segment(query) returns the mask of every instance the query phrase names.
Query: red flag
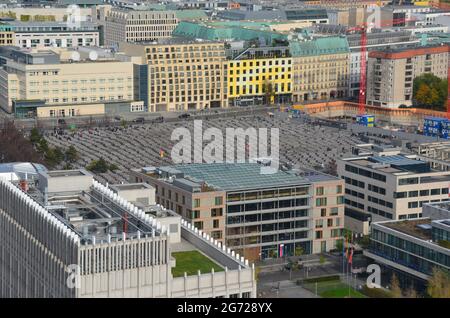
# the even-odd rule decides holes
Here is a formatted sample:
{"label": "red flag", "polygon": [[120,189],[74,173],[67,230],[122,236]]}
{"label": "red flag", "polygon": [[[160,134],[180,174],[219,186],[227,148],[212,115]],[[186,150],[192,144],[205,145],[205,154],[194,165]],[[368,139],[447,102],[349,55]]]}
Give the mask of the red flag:
{"label": "red flag", "polygon": [[345,243],[346,247],[346,249],[345,256],[347,260],[349,257],[349,243],[347,235],[346,237]]}
{"label": "red flag", "polygon": [[353,253],[353,249],[352,247],[348,261],[349,264],[352,264]]}

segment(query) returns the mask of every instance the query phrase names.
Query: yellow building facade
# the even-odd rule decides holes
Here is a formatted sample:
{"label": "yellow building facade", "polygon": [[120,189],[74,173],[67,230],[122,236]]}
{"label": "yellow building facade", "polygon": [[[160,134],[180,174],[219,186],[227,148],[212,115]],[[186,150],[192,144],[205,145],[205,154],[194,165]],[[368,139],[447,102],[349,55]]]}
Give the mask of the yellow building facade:
{"label": "yellow building facade", "polygon": [[228,62],[228,93],[230,105],[260,104],[264,103],[287,102],[292,91],[292,58],[288,57],[282,58],[273,57],[275,58],[261,58],[238,60],[232,60]]}

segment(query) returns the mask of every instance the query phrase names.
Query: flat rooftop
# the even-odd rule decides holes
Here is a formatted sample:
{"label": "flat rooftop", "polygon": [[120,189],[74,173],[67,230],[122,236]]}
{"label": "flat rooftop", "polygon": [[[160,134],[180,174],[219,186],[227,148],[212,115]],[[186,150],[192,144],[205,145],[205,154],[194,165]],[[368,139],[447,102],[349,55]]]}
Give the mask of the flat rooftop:
{"label": "flat rooftop", "polygon": [[50,177],[54,178],[63,177],[83,176],[89,175],[88,176],[92,175],[86,171],[80,170],[59,170],[57,171],[47,171],[46,174]]}
{"label": "flat rooftop", "polygon": [[[98,191],[92,185],[89,189],[69,192],[52,192],[47,194],[43,193],[31,182],[27,193],[31,198],[64,224],[75,232],[80,238],[82,243],[90,244],[94,242],[98,242],[112,240],[123,240],[123,234],[126,234],[126,239],[135,238],[140,235],[145,236],[160,235],[160,230],[155,228],[152,224],[144,222],[134,213],[119,203],[118,200],[112,199]],[[84,175],[84,171],[78,172],[74,170],[72,171],[51,171],[47,174],[62,178],[76,175]],[[159,209],[164,209],[161,207],[155,207],[155,211]]]}
{"label": "flat rooftop", "polygon": [[208,185],[224,191],[229,191],[249,189],[268,188],[292,186],[311,183],[308,179],[288,172],[279,170],[275,173],[267,174],[260,173],[263,166],[257,163],[214,163],[210,164],[196,164],[176,165],[172,167],[185,174],[183,176],[193,178],[197,180],[206,182]]}
{"label": "flat rooftop", "polygon": [[[424,173],[437,172],[431,169],[429,163],[423,160],[411,158],[401,155],[388,155],[386,156],[364,156],[353,158],[349,158],[349,160],[344,160],[347,162],[379,171],[388,174],[395,174],[399,173],[403,174],[408,173],[417,174]],[[442,176],[443,180],[447,178],[446,176]]]}
{"label": "flat rooftop", "polygon": [[398,221],[382,223],[383,227],[384,226],[411,236],[425,240],[431,240],[431,231],[424,228],[431,228],[431,219],[418,219],[416,220],[410,220]]}
{"label": "flat rooftop", "polygon": [[170,45],[185,44],[189,44],[214,43],[223,44],[223,42],[211,40],[203,39],[192,39],[181,37],[175,36],[173,36],[169,38],[162,38],[158,39],[155,41],[150,41],[134,42],[133,44],[141,45],[145,46],[158,45]]}
{"label": "flat rooftop", "polygon": [[120,184],[110,185],[110,188],[120,190],[139,190],[153,188],[149,185],[144,183],[133,183],[131,184]]}

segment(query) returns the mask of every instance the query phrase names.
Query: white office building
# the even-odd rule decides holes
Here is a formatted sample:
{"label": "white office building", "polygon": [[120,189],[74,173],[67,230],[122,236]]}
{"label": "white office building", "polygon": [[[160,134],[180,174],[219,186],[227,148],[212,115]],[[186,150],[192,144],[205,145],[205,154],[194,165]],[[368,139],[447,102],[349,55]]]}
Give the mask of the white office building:
{"label": "white office building", "polygon": [[80,22],[80,25],[70,25],[65,22],[25,22],[13,21],[6,23],[11,26],[13,33],[13,45],[24,48],[55,47],[61,47],[66,48],[84,46],[100,46],[100,33],[97,25],[90,22]]}
{"label": "white office building", "polygon": [[[0,181],[0,298],[115,298],[134,297],[138,298],[205,297],[256,297],[256,283],[254,277],[254,267],[246,260],[209,236],[160,206],[151,205],[151,187],[135,185],[119,185],[112,189],[93,180],[93,176],[84,170],[67,170],[63,171],[40,171],[38,182],[27,180],[20,182]],[[198,263],[186,261],[186,254],[200,257],[203,263],[211,264],[211,270],[198,271]],[[136,205],[119,196],[118,193],[124,193],[135,200]]]}
{"label": "white office building", "polygon": [[372,146],[372,150],[350,157],[338,160],[337,165],[338,175],[345,180],[345,227],[359,233],[368,234],[369,228],[360,219],[368,219],[360,216],[368,216],[371,222],[412,219],[422,217],[422,207],[424,203],[448,201],[450,171],[431,167],[430,162],[413,155],[402,154],[398,148],[382,149],[376,149],[376,146]]}

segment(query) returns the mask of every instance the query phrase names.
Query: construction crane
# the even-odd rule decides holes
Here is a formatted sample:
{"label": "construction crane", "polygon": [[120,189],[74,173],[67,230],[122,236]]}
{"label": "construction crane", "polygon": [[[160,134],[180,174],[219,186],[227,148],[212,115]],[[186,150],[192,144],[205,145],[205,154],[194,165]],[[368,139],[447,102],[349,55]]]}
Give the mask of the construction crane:
{"label": "construction crane", "polygon": [[[354,27],[350,28],[349,27],[348,32],[358,32],[361,34],[360,43],[360,74],[359,85],[358,108],[358,115],[357,120],[362,116],[366,116],[366,102],[367,68],[367,31],[370,26],[366,23]],[[405,23],[408,21],[413,21],[414,19],[397,18],[399,19],[383,20],[375,27],[379,27],[397,25],[401,23]],[[373,123],[373,115],[371,120]]]}

